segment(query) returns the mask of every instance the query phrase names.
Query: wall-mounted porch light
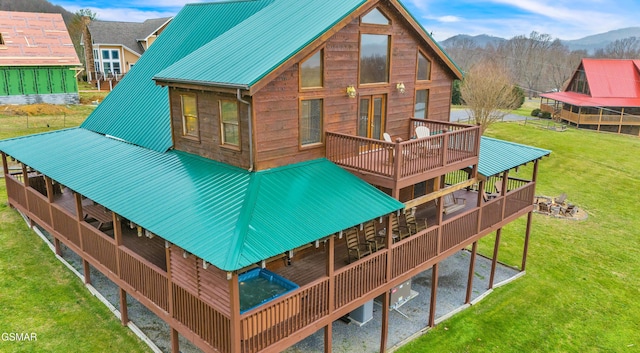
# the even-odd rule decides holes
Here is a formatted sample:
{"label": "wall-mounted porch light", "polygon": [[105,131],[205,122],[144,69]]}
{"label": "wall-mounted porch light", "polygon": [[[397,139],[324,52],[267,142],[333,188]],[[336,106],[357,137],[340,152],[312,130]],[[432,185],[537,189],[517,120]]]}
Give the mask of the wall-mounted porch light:
{"label": "wall-mounted porch light", "polygon": [[396,91],[397,89],[398,93],[403,94],[407,91],[406,90],[405,86],[403,82],[401,82],[396,85]]}
{"label": "wall-mounted porch light", "polygon": [[349,98],[355,98],[357,94],[357,92],[354,86],[355,85],[348,85],[346,89],[346,93]]}

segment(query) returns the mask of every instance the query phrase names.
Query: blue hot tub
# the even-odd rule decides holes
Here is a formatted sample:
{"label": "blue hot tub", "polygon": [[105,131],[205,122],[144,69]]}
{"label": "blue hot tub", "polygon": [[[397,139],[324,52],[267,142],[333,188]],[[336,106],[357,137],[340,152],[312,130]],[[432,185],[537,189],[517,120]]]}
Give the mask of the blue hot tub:
{"label": "blue hot tub", "polygon": [[268,270],[259,268],[255,268],[238,276],[239,283],[240,305],[240,313],[243,313],[300,287],[298,285]]}

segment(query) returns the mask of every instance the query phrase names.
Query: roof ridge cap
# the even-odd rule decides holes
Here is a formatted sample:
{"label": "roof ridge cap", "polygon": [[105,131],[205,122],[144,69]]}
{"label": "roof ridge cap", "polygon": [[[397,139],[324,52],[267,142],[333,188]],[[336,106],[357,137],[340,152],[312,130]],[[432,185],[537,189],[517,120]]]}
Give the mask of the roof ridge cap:
{"label": "roof ridge cap", "polygon": [[239,250],[241,249],[247,237],[250,224],[249,220],[253,217],[253,211],[256,205],[256,201],[259,193],[261,178],[260,174],[256,173],[250,173],[244,200],[236,224],[233,234],[233,238],[230,245],[224,264],[224,268],[236,268],[242,254]]}

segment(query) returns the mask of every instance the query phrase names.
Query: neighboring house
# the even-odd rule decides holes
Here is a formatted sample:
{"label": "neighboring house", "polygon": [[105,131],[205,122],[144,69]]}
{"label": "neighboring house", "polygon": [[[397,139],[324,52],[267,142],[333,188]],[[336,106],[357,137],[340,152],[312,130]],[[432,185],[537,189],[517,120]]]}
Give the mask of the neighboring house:
{"label": "neighboring house", "polygon": [[107,76],[112,76],[117,79],[130,70],[142,55],[157,38],[170,22],[171,18],[148,19],[141,23],[135,22],[126,22],[91,20],[84,18],[87,23],[80,43],[84,49],[86,63],[87,79],[90,81]]}
{"label": "neighboring house", "polygon": [[[127,293],[171,326],[172,352],[179,352],[178,332],[206,352],[276,352],[324,329],[326,351],[331,351],[333,322],[379,297],[384,309],[394,305],[391,289],[432,268],[437,277],[439,262],[496,231],[495,254],[499,250],[501,227],[526,215],[522,271],[525,267],[539,160],[549,151],[480,136],[480,127],[448,123],[452,82],[462,76],[458,68],[398,0],[256,0],[187,5],[117,87],[78,128],[0,141],[9,203],[53,236],[58,254],[62,243],[83,258],[87,283],[90,266],[103,273],[120,288],[122,323],[127,324]],[[278,297],[246,297],[256,286],[256,275],[285,292]],[[433,281],[430,308],[424,308],[425,326],[435,325],[437,280]],[[386,350],[389,311],[382,309],[380,347]],[[508,171],[532,161],[530,172],[511,178]],[[471,302],[474,260],[470,264],[465,303]],[[22,172],[9,173],[9,156],[19,161]],[[417,128],[431,130],[424,138],[415,138]],[[496,258],[488,288],[493,286]],[[494,194],[496,183],[503,193]],[[487,192],[496,197],[484,201]]]}
{"label": "neighboring house", "polygon": [[562,92],[548,93],[541,94],[541,110],[550,112],[555,118],[560,119],[581,128],[627,134],[640,136],[640,60],[602,59],[583,59],[573,76]]}
{"label": "neighboring house", "polygon": [[79,100],[76,78],[80,63],[61,14],[0,11],[0,104],[24,104],[41,103],[64,104],[77,104]]}

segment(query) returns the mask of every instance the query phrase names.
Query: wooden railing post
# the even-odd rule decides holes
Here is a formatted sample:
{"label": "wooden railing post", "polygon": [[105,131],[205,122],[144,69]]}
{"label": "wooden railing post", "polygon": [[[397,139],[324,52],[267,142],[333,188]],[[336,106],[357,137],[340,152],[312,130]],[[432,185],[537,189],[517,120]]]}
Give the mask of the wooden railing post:
{"label": "wooden railing post", "polygon": [[[331,236],[328,240],[326,262],[326,274],[329,279],[328,286],[328,303],[327,303],[329,315],[333,313],[335,309],[335,277],[334,273],[335,267],[335,237]],[[328,353],[332,352],[332,323],[330,322],[324,327],[324,352]]]}
{"label": "wooden railing post", "polygon": [[447,165],[448,161],[448,156],[449,138],[450,134],[449,134],[447,129],[445,129],[444,128],[442,136],[443,134],[442,141],[443,139],[442,146],[442,155],[441,153],[442,161],[441,166],[443,166]]}
{"label": "wooden railing post", "polygon": [[506,208],[507,200],[506,196],[508,192],[508,184],[509,172],[508,170],[503,172],[502,181],[502,188],[501,193],[498,197],[504,198],[503,199],[503,201],[501,213],[501,219],[504,219],[505,217]]}
{"label": "wooden railing post", "polygon": [[6,178],[9,174],[9,170],[7,158],[6,154],[4,152],[0,152],[1,157],[2,159],[3,169],[3,173],[5,176]]}
{"label": "wooden railing post", "polygon": [[400,178],[401,174],[401,168],[403,164],[403,149],[401,144],[402,140],[398,138],[394,147],[394,158],[393,169],[394,167],[393,174],[394,180],[398,180]]}
{"label": "wooden railing post", "polygon": [[[29,184],[29,180],[28,176],[27,167],[24,163],[21,163],[22,167],[23,181],[24,188],[25,206],[27,210],[27,211],[31,212],[31,209],[29,203],[28,190]],[[33,228],[34,224],[33,220],[29,217],[28,216],[30,228]]]}
{"label": "wooden railing post", "polygon": [[116,213],[112,211],[112,215],[114,235],[116,255],[116,266],[117,274],[122,280],[122,273],[120,261],[120,247],[122,244],[122,235],[121,222],[120,218]]}

